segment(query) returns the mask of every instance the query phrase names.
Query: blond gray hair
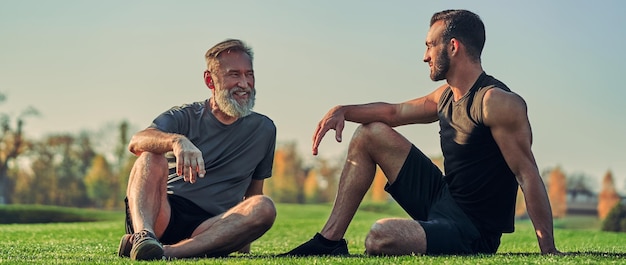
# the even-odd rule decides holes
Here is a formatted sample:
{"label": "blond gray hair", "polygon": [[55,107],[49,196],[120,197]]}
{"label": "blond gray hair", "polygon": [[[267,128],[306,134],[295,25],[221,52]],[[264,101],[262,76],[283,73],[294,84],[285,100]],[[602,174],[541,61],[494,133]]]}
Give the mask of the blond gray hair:
{"label": "blond gray hair", "polygon": [[212,73],[218,69],[219,63],[219,56],[224,52],[228,53],[233,52],[242,52],[248,55],[252,63],[253,59],[253,52],[251,47],[250,47],[242,41],[237,39],[228,39],[217,44],[208,50],[205,55],[205,59],[207,64],[207,69]]}

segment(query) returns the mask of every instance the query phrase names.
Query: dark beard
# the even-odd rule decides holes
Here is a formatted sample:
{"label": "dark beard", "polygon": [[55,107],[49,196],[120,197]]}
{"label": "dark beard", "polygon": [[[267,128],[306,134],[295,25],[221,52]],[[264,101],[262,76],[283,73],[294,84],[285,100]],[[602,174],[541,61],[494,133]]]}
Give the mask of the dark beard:
{"label": "dark beard", "polygon": [[450,65],[450,60],[449,55],[447,51],[444,47],[438,55],[436,60],[433,66],[433,73],[432,71],[430,77],[432,81],[438,81],[446,79],[447,72],[449,71]]}

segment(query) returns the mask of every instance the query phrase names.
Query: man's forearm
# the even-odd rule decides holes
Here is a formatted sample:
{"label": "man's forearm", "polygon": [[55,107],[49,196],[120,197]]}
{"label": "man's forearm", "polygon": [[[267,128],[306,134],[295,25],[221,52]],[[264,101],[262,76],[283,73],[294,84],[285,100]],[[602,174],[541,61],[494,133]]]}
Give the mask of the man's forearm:
{"label": "man's forearm", "polygon": [[553,233],[553,222],[552,213],[547,193],[541,182],[530,182],[524,187],[522,187],[529,216],[533,224],[541,251],[544,254],[556,252]]}
{"label": "man's forearm", "polygon": [[181,141],[184,136],[175,134],[167,133],[162,132],[155,129],[146,129],[134,135],[131,140],[129,144],[129,151],[136,155],[139,155],[143,152],[150,152],[160,154],[162,154],[173,150],[173,145],[178,142]]}

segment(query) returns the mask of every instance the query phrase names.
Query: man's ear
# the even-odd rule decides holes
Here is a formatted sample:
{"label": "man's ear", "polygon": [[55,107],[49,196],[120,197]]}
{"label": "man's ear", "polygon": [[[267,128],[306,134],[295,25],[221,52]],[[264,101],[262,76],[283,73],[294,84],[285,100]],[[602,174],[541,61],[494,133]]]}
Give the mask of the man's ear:
{"label": "man's ear", "polygon": [[213,89],[215,88],[212,77],[211,78],[211,73],[207,70],[205,70],[204,73],[204,77],[205,83],[209,89]]}
{"label": "man's ear", "polygon": [[458,40],[454,38],[453,37],[450,41],[450,51],[451,55],[457,55],[455,54],[459,51],[460,45],[460,44]]}

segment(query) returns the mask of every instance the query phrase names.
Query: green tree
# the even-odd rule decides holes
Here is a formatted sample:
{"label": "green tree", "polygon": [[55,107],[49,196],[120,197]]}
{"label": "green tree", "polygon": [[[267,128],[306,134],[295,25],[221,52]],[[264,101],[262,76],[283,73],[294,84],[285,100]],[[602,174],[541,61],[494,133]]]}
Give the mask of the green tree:
{"label": "green tree", "polygon": [[59,189],[58,177],[56,175],[56,154],[54,150],[44,142],[36,142],[30,151],[26,154],[31,161],[31,174],[20,172],[15,180],[16,184],[12,197],[15,203],[28,204],[55,204]]}
{"label": "green tree", "polygon": [[104,156],[100,155],[96,155],[93,160],[90,169],[85,176],[84,181],[88,197],[95,205],[97,207],[113,208],[117,199],[117,187],[115,179],[112,174],[110,166]]}
{"label": "green tree", "polygon": [[619,203],[614,206],[608,214],[606,218],[604,219],[602,227],[602,231],[622,232],[626,232],[626,205],[622,204],[623,203]]}
{"label": "green tree", "polygon": [[83,180],[96,154],[92,147],[90,138],[88,133],[84,132],[76,136],[69,134],[64,134],[52,136],[48,138],[49,146],[55,149],[59,155],[56,159],[61,162],[55,165],[57,181],[62,184],[64,188],[62,192],[58,194],[56,204],[58,205],[83,207],[92,205],[87,195]]}
{"label": "green tree", "polygon": [[[320,201],[325,202],[329,202],[333,201],[336,195],[338,188],[338,181],[340,176],[341,170],[341,165],[336,164],[332,163],[327,159],[319,157],[316,161],[315,167],[319,173],[321,180],[323,184],[320,190]],[[337,160],[341,161],[344,159],[339,159]]]}
{"label": "green tree", "polygon": [[125,161],[122,167],[119,171],[118,179],[117,207],[124,207],[124,199],[126,196],[126,188],[127,190],[129,176],[133,166],[137,158],[136,156],[128,156]]}
{"label": "green tree", "polygon": [[[28,144],[23,137],[23,132],[24,118],[28,116],[38,115],[38,111],[32,107],[28,107],[23,111],[14,119],[8,113],[0,113],[0,194],[0,204],[10,203],[9,199],[11,196],[10,192],[12,188],[7,174],[9,170],[9,162],[15,159],[27,149]],[[5,101],[6,97],[4,94],[0,93],[0,103]]]}
{"label": "green tree", "polygon": [[26,156],[31,163],[31,172],[24,181],[18,180],[16,192],[13,197],[20,198],[20,202],[82,207],[93,206],[87,196],[83,180],[87,171],[90,167],[91,162],[96,155],[91,146],[91,142],[88,134],[83,133],[78,136],[74,136],[70,134],[59,134],[46,136],[42,141],[34,142]]}
{"label": "green tree", "polygon": [[124,207],[123,200],[125,196],[129,175],[133,165],[137,158],[129,152],[127,147],[129,140],[129,123],[126,121],[122,121],[119,125],[119,136],[117,146],[115,151],[116,161],[117,159],[114,169],[116,173],[114,187],[116,193],[114,196],[116,199],[116,206],[120,207]]}

